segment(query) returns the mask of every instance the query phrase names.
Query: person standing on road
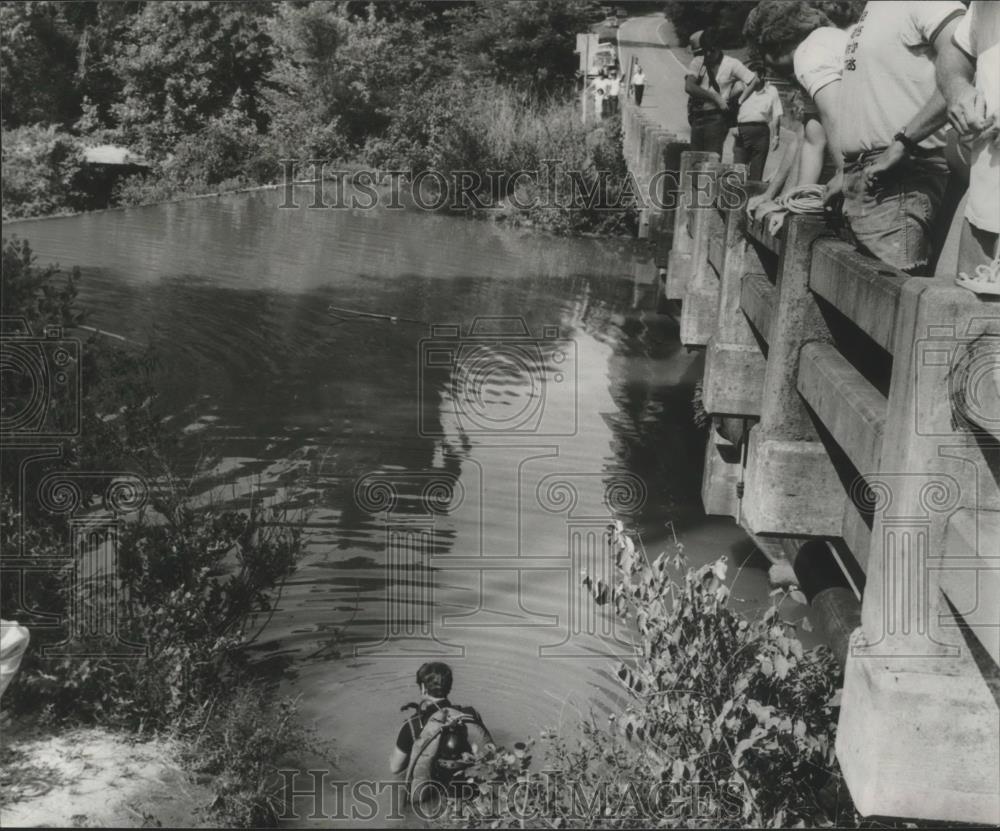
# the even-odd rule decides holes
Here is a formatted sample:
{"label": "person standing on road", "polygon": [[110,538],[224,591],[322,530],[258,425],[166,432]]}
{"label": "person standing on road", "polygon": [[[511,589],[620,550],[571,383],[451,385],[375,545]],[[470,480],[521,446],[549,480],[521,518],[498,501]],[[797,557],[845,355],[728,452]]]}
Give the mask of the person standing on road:
{"label": "person standing on road", "polygon": [[759,79],[749,95],[740,107],[737,122],[737,133],[734,145],[734,162],[746,164],[748,180],[761,182],[765,165],[770,151],[778,149],[780,141],[780,120],[783,114],[783,108],[776,87],[764,80],[764,68],[762,63],[751,63],[749,67]]}
{"label": "person standing on road", "polygon": [[608,79],[607,94],[609,114],[616,114],[619,110],[619,97],[621,93],[621,81],[617,68],[612,68]]}
{"label": "person standing on road", "polygon": [[[688,95],[688,118],[691,129],[691,150],[717,152],[721,157],[723,145],[730,128],[735,124],[738,108],[749,95],[757,77],[742,62],[725,54],[716,45],[714,33],[709,29],[692,34],[690,44],[695,56],[687,70],[684,88]],[[742,94],[739,93],[738,84],[743,86]]]}
{"label": "person standing on road", "polygon": [[632,76],[631,83],[634,93],[636,106],[641,107],[646,81],[645,75],[640,64],[636,63]]}

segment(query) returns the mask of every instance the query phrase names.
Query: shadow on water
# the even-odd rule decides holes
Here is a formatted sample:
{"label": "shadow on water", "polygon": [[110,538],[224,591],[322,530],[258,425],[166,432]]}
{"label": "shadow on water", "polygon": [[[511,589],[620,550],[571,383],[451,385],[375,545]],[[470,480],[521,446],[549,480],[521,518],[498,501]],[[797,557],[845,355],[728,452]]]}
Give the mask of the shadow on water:
{"label": "shadow on water", "polygon": [[[617,705],[614,657],[630,654],[629,634],[590,605],[579,581],[610,567],[600,548],[610,508],[641,532],[651,555],[672,542],[670,522],[695,566],[726,553],[741,571],[732,601],[753,607],[767,601],[766,565],[731,520],[703,516],[699,495],[704,436],[693,427],[691,401],[702,360],[679,347],[675,323],[633,309],[633,274],[643,256],[620,241],[548,238],[487,223],[417,213],[279,210],[274,191],[8,226],[31,241],[41,260],[82,267],[81,304],[94,310],[89,323],[138,342],[152,341],[163,358],[162,401],[186,436],[183,465],[210,458],[197,483],[201,496],[238,506],[255,493],[300,513],[306,528],[306,552],[256,650],[266,668],[282,675],[320,735],[337,743],[336,779],[379,778],[400,721],[399,706],[415,696],[413,676],[420,663],[434,656],[454,664],[456,701],[480,708],[498,740],[506,743]],[[328,305],[426,322],[336,319],[326,311]]]}

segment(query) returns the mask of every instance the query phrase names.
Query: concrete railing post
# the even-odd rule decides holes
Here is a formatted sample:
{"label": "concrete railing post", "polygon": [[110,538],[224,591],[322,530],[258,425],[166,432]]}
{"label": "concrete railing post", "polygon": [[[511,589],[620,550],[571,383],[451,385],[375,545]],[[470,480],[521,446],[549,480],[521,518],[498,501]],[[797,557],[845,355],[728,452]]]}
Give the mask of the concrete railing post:
{"label": "concrete railing post", "polygon": [[830,341],[829,331],[808,284],[812,242],[826,231],[822,221],[800,216],[788,216],[784,230],[785,236],[778,268],[777,298],[767,339],[768,351],[759,424],[751,431],[742,519],[752,533],[792,536],[838,536],[842,526],[843,487],[796,388],[800,347],[808,341]]}
{"label": "concrete railing post", "polygon": [[[766,365],[766,359],[746,317],[740,307],[743,278],[748,273],[763,273],[763,268],[755,249],[745,234],[746,216],[741,206],[726,212],[724,239],[724,259],[719,288],[718,324],[715,332],[708,342],[703,383],[703,400],[706,411],[713,414],[759,416]],[[747,196],[761,191],[764,187],[759,183],[747,183]]]}
{"label": "concrete railing post", "polygon": [[710,163],[695,167],[695,184],[702,170],[715,174],[705,180],[706,192],[697,194],[695,199],[704,199],[705,208],[696,202],[693,215],[694,222],[691,270],[683,300],[680,334],[681,343],[687,346],[705,346],[717,329],[719,319],[720,274],[723,262],[712,263],[710,253],[714,251],[717,259],[725,257],[725,247],[721,244],[725,233],[725,213],[719,208],[731,203],[737,210],[741,205],[740,197],[746,181],[746,170],[744,165],[724,165]]}
{"label": "concrete railing post", "polygon": [[696,183],[692,174],[695,165],[704,162],[719,161],[718,154],[701,151],[687,151],[682,153],[679,175],[680,192],[678,196],[674,225],[673,244],[668,261],[665,296],[671,300],[681,300],[684,296],[692,266],[693,235],[691,229],[691,216]]}
{"label": "concrete railing post", "polygon": [[[942,281],[913,279],[905,282],[900,295],[893,346],[893,369],[879,471],[860,471],[865,478],[854,491],[863,494],[874,517],[860,627],[854,634],[847,664],[836,750],[854,800],[860,812],[1000,825],[1000,710],[998,706],[1000,629],[1000,526],[995,522],[1000,506],[997,464],[1000,447],[962,426],[961,408],[976,405],[962,385],[982,382],[985,367],[971,367],[983,338],[1000,336],[1000,315],[970,293]],[[998,378],[1000,364],[994,361],[992,372]]]}

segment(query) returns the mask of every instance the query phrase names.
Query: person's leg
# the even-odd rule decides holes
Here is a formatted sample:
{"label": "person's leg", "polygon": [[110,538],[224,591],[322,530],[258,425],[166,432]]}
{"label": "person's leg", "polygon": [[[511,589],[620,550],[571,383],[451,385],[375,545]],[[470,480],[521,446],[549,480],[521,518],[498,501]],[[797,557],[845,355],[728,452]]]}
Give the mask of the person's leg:
{"label": "person's leg", "polygon": [[749,181],[761,181],[769,150],[770,142],[770,131],[766,125],[753,125],[748,136],[748,169],[747,173]]}
{"label": "person's leg", "polygon": [[948,179],[947,166],[937,160],[908,160],[880,179],[870,191],[865,186],[862,166],[856,166],[845,175],[843,212],[851,235],[859,249],[898,269],[920,276],[931,274],[931,235]]}
{"label": "person's leg", "polygon": [[746,128],[738,125],[733,147],[733,161],[737,164],[748,164],[750,155],[745,139],[745,132]]}
{"label": "person's leg", "polygon": [[721,159],[724,145],[729,131],[729,127],[725,117],[720,114],[717,118],[714,118],[706,124],[706,138],[707,138],[705,150],[712,152],[718,153]]}
{"label": "person's leg", "polygon": [[958,273],[967,275],[971,278],[975,278],[977,266],[988,265],[1000,254],[998,248],[998,234],[987,231],[976,227],[965,217],[962,227],[958,253]]}
{"label": "person's leg", "polygon": [[706,146],[707,137],[701,123],[692,123],[690,126],[690,149],[693,151],[701,151],[707,149]]}
{"label": "person's leg", "polygon": [[641,107],[642,103],[644,90],[644,85],[634,85],[635,97],[636,105]]}

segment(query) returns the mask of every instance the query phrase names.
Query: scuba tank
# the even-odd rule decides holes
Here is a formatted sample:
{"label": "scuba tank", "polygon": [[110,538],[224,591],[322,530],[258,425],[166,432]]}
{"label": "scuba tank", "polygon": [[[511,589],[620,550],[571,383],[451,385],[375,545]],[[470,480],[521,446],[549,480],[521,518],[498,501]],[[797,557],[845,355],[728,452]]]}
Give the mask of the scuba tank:
{"label": "scuba tank", "polygon": [[406,775],[406,791],[411,802],[421,802],[440,792],[440,788],[432,785],[447,786],[456,775],[473,764],[474,758],[472,750],[474,745],[480,751],[493,742],[490,734],[475,711],[470,708],[447,706],[432,713],[415,739]]}

